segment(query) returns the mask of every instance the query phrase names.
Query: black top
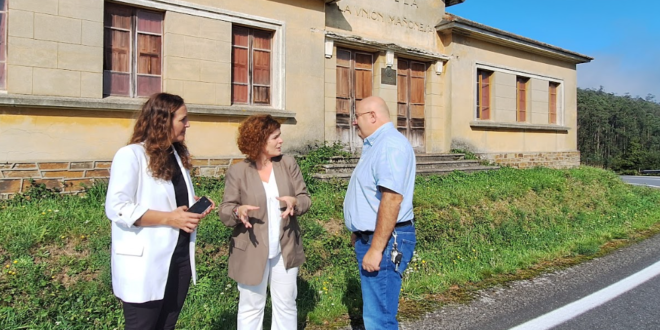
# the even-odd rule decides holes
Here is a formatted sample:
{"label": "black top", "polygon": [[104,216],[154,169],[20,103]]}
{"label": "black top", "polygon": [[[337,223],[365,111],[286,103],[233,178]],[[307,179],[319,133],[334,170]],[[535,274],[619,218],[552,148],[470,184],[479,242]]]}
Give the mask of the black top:
{"label": "black top", "polygon": [[[174,187],[176,203],[177,207],[184,206],[184,205],[189,207],[188,203],[189,199],[188,192],[182,171],[179,166],[173,151],[170,155],[170,161],[172,162],[174,170],[171,182]],[[174,252],[172,262],[186,262],[189,258],[189,250],[190,234],[180,229],[179,231],[179,235]]]}

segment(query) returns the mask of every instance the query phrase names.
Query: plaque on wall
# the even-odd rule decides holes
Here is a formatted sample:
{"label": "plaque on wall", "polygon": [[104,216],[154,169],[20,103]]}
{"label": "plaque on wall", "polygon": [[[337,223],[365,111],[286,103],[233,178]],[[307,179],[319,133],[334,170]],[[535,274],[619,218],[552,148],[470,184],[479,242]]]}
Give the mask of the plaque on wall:
{"label": "plaque on wall", "polygon": [[381,84],[397,85],[396,84],[396,80],[397,76],[396,71],[389,67],[385,67],[387,68],[381,68]]}

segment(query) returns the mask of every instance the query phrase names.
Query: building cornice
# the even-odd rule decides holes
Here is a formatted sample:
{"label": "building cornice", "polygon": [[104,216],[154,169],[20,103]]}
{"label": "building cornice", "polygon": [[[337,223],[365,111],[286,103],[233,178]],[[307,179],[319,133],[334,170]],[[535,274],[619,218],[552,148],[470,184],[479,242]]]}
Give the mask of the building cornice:
{"label": "building cornice", "polygon": [[442,21],[435,26],[437,32],[449,32],[505,46],[522,50],[528,52],[538,54],[576,64],[589,62],[594,59],[588,56],[567,50],[501,30],[472,21],[463,18],[452,14],[446,13]]}
{"label": "building cornice", "polygon": [[[455,5],[465,2],[465,0],[443,0],[445,3],[445,7],[449,7]],[[341,0],[321,0],[323,1],[327,4],[335,3]]]}
{"label": "building cornice", "polygon": [[[111,97],[100,99],[96,99],[42,96],[18,95],[6,94],[8,95],[0,95],[0,107],[8,107],[46,109],[77,110],[88,111],[105,111],[134,112],[139,110],[146,99],[133,98]],[[256,114],[268,114],[279,119],[295,119],[297,113],[289,111],[276,109],[268,107],[244,106],[223,106],[192,104],[186,104],[189,113],[196,114],[214,116],[244,117]]]}
{"label": "building cornice", "polygon": [[356,35],[343,34],[341,33],[330,31],[325,31],[326,38],[333,40],[339,43],[371,51],[380,51],[391,50],[399,54],[410,56],[421,59],[438,61],[437,60],[447,61],[451,58],[446,55],[414,47],[407,46],[384,41],[371,39]]}
{"label": "building cornice", "polygon": [[460,4],[466,1],[464,0],[445,0],[445,7],[449,7],[455,5]]}
{"label": "building cornice", "polygon": [[[445,3],[445,7],[449,7],[455,5],[463,3],[466,0],[443,0]],[[327,4],[335,3],[341,0],[321,0],[323,1]]]}

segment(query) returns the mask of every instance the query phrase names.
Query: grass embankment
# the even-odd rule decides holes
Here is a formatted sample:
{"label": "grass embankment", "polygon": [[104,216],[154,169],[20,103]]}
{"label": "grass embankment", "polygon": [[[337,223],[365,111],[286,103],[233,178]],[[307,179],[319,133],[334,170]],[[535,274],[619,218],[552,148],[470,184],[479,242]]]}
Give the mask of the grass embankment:
{"label": "grass embankment", "polygon": [[[417,179],[415,202],[418,236],[416,256],[404,280],[401,314],[405,317],[436,306],[443,301],[463,299],[470,290],[506,280],[528,276],[543,269],[576,261],[602,252],[616,242],[628,242],[656,231],[660,222],[660,191],[623,184],[612,172],[585,167],[571,170],[530,169],[526,170],[502,169],[498,171],[470,175],[456,173],[443,177],[421,177]],[[35,189],[28,195],[0,204],[0,293],[0,329],[113,329],[123,327],[120,303],[112,296],[109,266],[110,226],[103,213],[104,185],[96,185],[83,197],[54,195],[43,189]],[[361,302],[357,267],[342,217],[342,206],[345,184],[309,182],[314,205],[302,220],[307,261],[301,269],[298,300],[300,323],[310,329],[328,328],[360,319]],[[199,227],[197,260],[199,281],[191,290],[179,322],[181,329],[234,329],[238,295],[234,281],[227,278],[227,242],[230,232],[212,215]],[[223,189],[222,180],[196,178],[197,195],[207,195],[220,202]],[[310,157],[302,167],[307,169],[315,157]]]}

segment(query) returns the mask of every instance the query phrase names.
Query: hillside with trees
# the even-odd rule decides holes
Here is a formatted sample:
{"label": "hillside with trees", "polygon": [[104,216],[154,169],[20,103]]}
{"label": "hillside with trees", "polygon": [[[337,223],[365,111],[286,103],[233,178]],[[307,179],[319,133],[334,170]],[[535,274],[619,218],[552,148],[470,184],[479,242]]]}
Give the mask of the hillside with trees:
{"label": "hillside with trees", "polygon": [[600,90],[584,89],[578,89],[577,98],[578,120],[578,148],[581,153],[582,164],[607,168],[623,174],[631,174],[636,173],[640,170],[660,169],[660,105],[651,94],[644,98],[627,95],[621,96],[604,92],[601,86]]}

